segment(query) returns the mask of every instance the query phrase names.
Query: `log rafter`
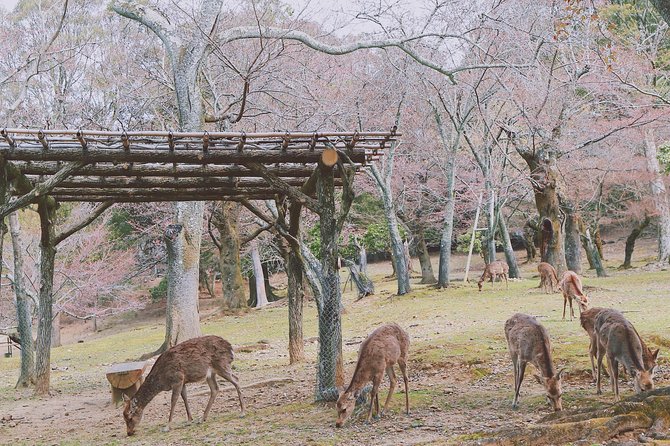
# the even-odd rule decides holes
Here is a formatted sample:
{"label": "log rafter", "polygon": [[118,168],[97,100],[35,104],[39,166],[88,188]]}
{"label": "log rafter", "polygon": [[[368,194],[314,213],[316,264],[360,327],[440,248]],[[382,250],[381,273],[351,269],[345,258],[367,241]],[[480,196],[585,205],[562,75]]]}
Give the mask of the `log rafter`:
{"label": "log rafter", "polygon": [[[4,129],[0,132],[0,156],[7,161],[8,169],[21,176],[23,187],[12,187],[12,195],[22,195],[20,205],[30,204],[46,192],[59,201],[108,201],[131,202],[156,201],[192,201],[234,199],[268,199],[284,195],[317,211],[318,206],[312,192],[305,194],[299,190],[312,176],[319,163],[337,162],[337,154],[346,154],[351,167],[358,169],[381,156],[388,143],[400,136],[395,128],[385,132],[267,132],[261,133],[148,131],[144,132],[126,132],[70,130]],[[336,187],[343,185],[345,180],[341,164],[334,169]]]}

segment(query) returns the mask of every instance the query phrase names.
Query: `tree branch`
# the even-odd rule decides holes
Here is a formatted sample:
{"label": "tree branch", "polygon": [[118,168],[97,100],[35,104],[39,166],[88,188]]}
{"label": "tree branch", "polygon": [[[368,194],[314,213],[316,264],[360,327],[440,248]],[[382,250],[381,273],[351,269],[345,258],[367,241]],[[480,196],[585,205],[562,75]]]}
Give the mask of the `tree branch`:
{"label": "tree branch", "polygon": [[72,225],[55,236],[54,241],[54,245],[57,245],[64,240],[73,234],[87,226],[91,223],[107,209],[113,205],[113,202],[109,201],[101,203],[95,208],[82,220]]}
{"label": "tree branch", "polygon": [[320,214],[321,209],[317,201],[304,193],[298,188],[292,186],[279,177],[269,172],[266,166],[259,163],[245,163],[244,166],[248,168],[253,172],[263,177],[274,187],[285,194],[290,198],[306,206],[315,213]]}

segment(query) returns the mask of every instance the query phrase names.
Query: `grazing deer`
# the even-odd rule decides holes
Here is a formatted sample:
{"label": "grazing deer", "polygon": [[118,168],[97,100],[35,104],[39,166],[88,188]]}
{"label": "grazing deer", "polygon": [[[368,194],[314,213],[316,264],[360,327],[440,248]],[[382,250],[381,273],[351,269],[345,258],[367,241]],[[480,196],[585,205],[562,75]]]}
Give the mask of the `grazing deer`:
{"label": "grazing deer", "polygon": [[502,261],[495,261],[486,265],[483,273],[478,283],[478,287],[480,292],[482,291],[483,283],[490,279],[493,287],[496,278],[504,279],[506,283],[506,289],[508,289],[508,279],[509,267],[507,263]]}
{"label": "grazing deer", "polygon": [[546,391],[548,400],[556,412],[562,410],[561,392],[561,379],[564,369],[562,369],[556,374],[552,360],[550,340],[546,329],[533,317],[525,314],[517,313],[505,322],[505,333],[511,358],[514,366],[515,392],[513,403],[513,409],[518,407],[520,388],[524,378],[525,369],[528,362],[532,363],[542,375],[534,375],[538,382],[543,385]]}
{"label": "grazing deer", "polygon": [[653,380],[654,368],[648,369],[644,366],[643,351],[641,340],[633,325],[618,311],[611,309],[602,309],[596,317],[594,327],[596,335],[598,375],[597,380],[597,393],[601,395],[601,379],[602,359],[606,354],[610,370],[610,380],[616,401],[620,401],[618,382],[618,363],[622,364],[624,368],[633,379],[636,393],[654,388]]}
{"label": "grazing deer", "polygon": [[581,281],[578,275],[572,271],[565,271],[558,286],[562,291],[564,299],[563,318],[561,319],[565,320],[566,305],[569,303],[570,311],[570,320],[572,321],[574,317],[573,299],[577,302],[580,313],[588,308],[589,300],[588,296],[583,293]]}
{"label": "grazing deer", "polygon": [[[364,386],[371,381],[373,385],[370,397],[370,406],[367,418],[368,423],[372,419],[374,403],[376,413],[380,415],[386,411],[397,383],[396,376],[393,367],[397,362],[404,380],[406,413],[409,414],[408,378],[406,369],[408,357],[408,351],[410,340],[408,335],[398,324],[393,323],[382,326],[373,331],[361,345],[359,349],[358,361],[350,383],[347,389],[340,394],[337,403],[338,416],[335,427],[341,427],[354,410],[356,400]],[[389,392],[381,414],[379,410],[378,391],[383,376],[385,370],[390,380]]]}
{"label": "grazing deer", "polygon": [[[591,364],[592,375],[594,382],[596,379],[595,359],[597,356],[597,342],[595,330],[595,319],[601,311],[606,310],[605,308],[594,307],[582,312],[580,316],[580,322],[582,327],[586,331],[590,338],[589,353]],[[651,370],[655,368],[657,364],[656,361],[660,350],[659,349],[652,351],[638,334],[642,349],[642,357],[644,368],[647,370]]]}
{"label": "grazing deer", "polygon": [[159,356],[147,377],[137,392],[132,398],[127,400],[123,413],[127,428],[128,437],[133,435],[137,426],[140,422],[145,408],[157,394],[163,391],[172,391],[171,406],[167,428],[169,430],[175,407],[180,394],[184,402],[188,419],[192,421],[190,410],[188,403],[185,384],[206,380],[210,388],[210,397],[203,416],[205,422],[219,388],[215,378],[217,374],[232,383],[237,391],[242,413],[244,413],[244,403],[237,377],[232,373],[231,364],[233,360],[233,351],[230,343],[218,336],[205,336],[187,340],[169,349]]}
{"label": "grazing deer", "polygon": [[558,287],[559,282],[555,268],[550,264],[546,262],[540,262],[537,268],[540,275],[540,283],[539,287],[546,293],[548,294],[549,292],[553,293],[556,287]]}

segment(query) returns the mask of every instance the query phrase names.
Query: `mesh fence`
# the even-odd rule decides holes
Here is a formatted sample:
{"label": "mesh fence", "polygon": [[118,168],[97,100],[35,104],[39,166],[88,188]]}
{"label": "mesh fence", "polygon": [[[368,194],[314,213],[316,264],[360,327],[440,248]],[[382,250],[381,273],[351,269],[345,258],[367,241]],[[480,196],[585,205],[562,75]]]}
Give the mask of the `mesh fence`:
{"label": "mesh fence", "polygon": [[339,275],[337,270],[324,278],[322,282],[322,303],[318,317],[319,321],[319,348],[317,358],[317,374],[315,396],[317,401],[335,401],[338,397],[338,384],[342,384],[343,377],[341,360],[342,344],[341,319],[341,296]]}

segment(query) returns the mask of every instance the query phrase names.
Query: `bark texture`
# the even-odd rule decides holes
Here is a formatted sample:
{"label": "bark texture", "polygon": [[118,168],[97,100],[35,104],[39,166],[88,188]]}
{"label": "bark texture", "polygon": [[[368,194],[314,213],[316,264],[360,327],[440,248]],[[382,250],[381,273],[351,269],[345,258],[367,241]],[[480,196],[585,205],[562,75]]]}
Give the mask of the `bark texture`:
{"label": "bark texture", "polygon": [[503,243],[504,254],[509,268],[509,278],[521,278],[520,272],[515,253],[512,246],[506,221],[504,216],[500,210],[498,213],[498,227]]}
{"label": "bark texture", "polygon": [[637,239],[644,230],[650,223],[651,219],[648,215],[645,215],[645,218],[638,223],[632,230],[626,240],[625,249],[625,258],[621,268],[626,269],[631,268],[632,255],[634,250],[635,244]]}
{"label": "bark texture", "polygon": [[223,298],[223,304],[225,308],[236,309],[246,307],[246,293],[244,280],[241,273],[240,254],[239,231],[238,225],[240,210],[240,204],[235,202],[229,202],[223,201],[218,204],[220,214],[213,221],[220,233],[219,246],[220,269]]}
{"label": "bark texture", "polygon": [[303,276],[303,265],[301,260],[299,243],[300,237],[301,216],[302,206],[297,203],[292,203],[289,208],[289,247],[287,268],[288,284],[288,303],[289,325],[289,360],[291,364],[300,362],[305,359],[303,333],[302,320],[303,322],[304,285]]}
{"label": "bark texture", "polygon": [[415,231],[414,235],[417,241],[417,246],[422,278],[420,283],[425,284],[432,284],[436,282],[430,257],[426,244],[424,230],[423,226],[418,226]]}
{"label": "bark texture", "polygon": [[644,147],[648,170],[652,177],[650,187],[656,210],[656,219],[658,227],[658,260],[662,263],[670,263],[670,205],[667,193],[663,179],[660,173],[660,169],[656,144],[650,131],[645,134],[645,142]]}
{"label": "bark texture", "polygon": [[581,245],[580,240],[579,217],[573,206],[563,206],[566,214],[565,229],[565,249],[566,265],[568,269],[578,274],[581,274]]}
{"label": "bark texture", "polygon": [[29,387],[35,383],[35,349],[33,340],[32,325],[32,302],[26,291],[24,280],[23,253],[23,244],[21,238],[20,225],[17,212],[13,212],[8,218],[13,251],[14,263],[13,286],[16,299],[16,304],[18,327],[21,349],[21,358],[20,375],[17,382],[16,387]]}
{"label": "bark texture", "polygon": [[[258,308],[262,307],[268,304],[268,301],[265,286],[265,278],[261,262],[259,249],[256,243],[254,243],[251,252],[252,264],[254,273],[253,277],[256,294],[256,303],[255,307]],[[249,286],[252,286],[251,282]]]}

